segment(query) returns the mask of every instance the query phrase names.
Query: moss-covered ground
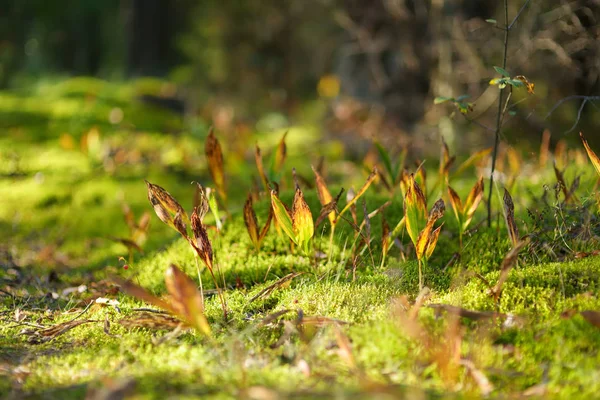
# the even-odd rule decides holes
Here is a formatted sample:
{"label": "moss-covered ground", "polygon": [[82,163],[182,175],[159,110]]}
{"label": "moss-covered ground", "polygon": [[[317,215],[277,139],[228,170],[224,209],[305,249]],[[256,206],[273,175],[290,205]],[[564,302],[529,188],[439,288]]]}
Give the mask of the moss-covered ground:
{"label": "moss-covered ground", "polygon": [[[84,78],[41,85],[24,92],[0,92],[0,394],[6,398],[213,398],[472,398],[488,393],[492,397],[597,398],[600,391],[600,330],[575,311],[600,310],[600,261],[593,251],[599,247],[596,217],[577,218],[593,206],[595,175],[590,165],[567,169],[567,179],[582,175],[578,195],[582,205],[567,209],[554,200],[552,168],[524,172],[511,189],[521,233],[533,240],[509,275],[497,302],[488,288],[498,280],[501,262],[511,246],[501,216],[487,229],[483,203],[471,224],[476,228],[465,239],[461,259],[453,263],[458,247],[457,226],[448,203],[438,247],[423,273],[430,292],[415,319],[408,315],[419,294],[417,262],[406,233],[381,263],[381,215],[371,218],[371,244],[354,258],[355,234],[342,220],[330,245],[328,222],[317,228],[311,258],[290,247],[290,241],[272,227],[259,253],[254,250],[243,221],[242,206],[256,176],[253,142],[258,141],[266,154],[278,143],[282,133],[238,133],[221,139],[227,164],[229,212],[219,233],[210,214],[206,217],[220,279],[224,280],[229,317],[225,321],[208,271],[203,271],[207,318],[213,330],[210,337],[162,321],[150,322],[152,307],[120,292],[114,278],[126,278],[160,296],[165,295],[165,270],[173,262],[195,280],[196,264],[189,244],[155,216],[147,199],[144,178],[165,188],[190,212],[194,191],[191,180],[212,186],[203,151],[207,128],[200,123],[184,124],[181,117],[138,100],[143,94],[162,95],[165,83],[145,80],[119,86]],[[299,127],[290,130],[281,199],[291,205],[291,167],[312,182],[311,164],[326,156],[327,179],[336,193],[340,186],[359,188],[366,177],[362,167],[344,160],[340,145],[322,140],[313,128]],[[126,203],[137,218],[151,211],[151,223],[142,253],[135,251],[126,268],[119,257],[129,258],[128,248],[110,238],[128,238],[129,232],[122,209]],[[401,191],[391,196],[377,181],[364,196],[369,212],[391,199],[384,216],[393,227],[403,215]],[[487,313],[493,318],[461,317],[440,310],[439,303]],[[464,196],[477,177],[473,168],[450,182]],[[43,335],[44,329],[69,321],[85,322],[63,333]],[[321,209],[314,189],[302,184],[307,202],[316,216]],[[291,281],[257,297],[265,289],[291,272],[304,272]],[[255,203],[259,221],[265,221],[269,203],[265,200]],[[97,297],[119,301],[116,306],[95,303]],[[536,225],[527,209],[543,212]],[[549,203],[535,202],[546,190]],[[359,223],[363,219],[359,202]]]}

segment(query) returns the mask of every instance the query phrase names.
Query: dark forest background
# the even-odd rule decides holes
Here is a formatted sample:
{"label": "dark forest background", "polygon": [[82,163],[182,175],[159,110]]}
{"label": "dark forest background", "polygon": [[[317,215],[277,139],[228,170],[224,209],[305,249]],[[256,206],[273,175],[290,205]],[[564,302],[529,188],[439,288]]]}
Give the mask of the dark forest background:
{"label": "dark forest background", "polygon": [[[241,124],[252,124],[267,113],[279,116],[280,125],[310,117],[316,101],[325,111],[317,114],[327,133],[355,140],[377,136],[393,142],[424,143],[438,131],[460,142],[478,144],[491,141],[494,134],[485,128],[493,126],[498,90],[487,82],[497,75],[492,67],[502,64],[504,11],[500,0],[261,0],[251,1],[215,0],[5,0],[0,12],[0,88],[17,91],[39,80],[84,75],[114,81],[150,76],[160,77],[175,85],[158,99],[145,98],[188,116],[199,116],[224,129],[234,129]],[[537,141],[545,128],[560,137],[573,130],[600,126],[599,113],[593,101],[587,101],[579,114],[583,96],[600,96],[600,0],[565,1],[508,0],[510,20],[526,5],[510,35],[507,70],[513,75],[524,75],[535,84],[535,96],[515,93],[515,106],[507,123],[508,140],[527,136]],[[448,105],[433,105],[434,97],[468,94],[475,107],[465,118]]]}

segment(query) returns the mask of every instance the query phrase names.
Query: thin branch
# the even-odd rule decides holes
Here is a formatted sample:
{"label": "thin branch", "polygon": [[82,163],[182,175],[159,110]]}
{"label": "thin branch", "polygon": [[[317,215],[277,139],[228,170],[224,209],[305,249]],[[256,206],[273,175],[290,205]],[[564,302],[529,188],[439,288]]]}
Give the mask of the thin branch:
{"label": "thin branch", "polygon": [[558,101],[552,108],[545,117],[544,120],[548,119],[553,112],[560,106],[565,102],[574,99],[583,99],[586,101],[591,101],[600,100],[600,96],[593,96],[577,95],[573,95],[564,98]]}
{"label": "thin branch", "polygon": [[[491,168],[489,192],[487,202],[488,215],[487,216],[488,227],[491,227],[492,203],[492,196],[494,184],[494,175],[498,151],[501,127],[502,116],[503,112],[504,94],[505,88],[499,90],[500,92],[498,102],[498,107],[496,123],[494,147],[493,148],[492,163]],[[508,0],[504,0],[505,24],[508,28],[505,30],[504,41],[503,64],[502,68],[506,70],[508,47],[509,30],[508,27]]]}
{"label": "thin branch", "polygon": [[580,106],[578,110],[577,117],[574,123],[571,128],[567,131],[564,133],[569,133],[575,129],[578,124],[580,120],[582,111],[584,107],[588,101],[588,99],[584,99]]}
{"label": "thin branch", "polygon": [[526,0],[525,2],[517,14],[514,18],[512,22],[507,26],[507,30],[511,30],[516,22],[517,22],[519,18],[527,6],[529,4],[530,0]]}

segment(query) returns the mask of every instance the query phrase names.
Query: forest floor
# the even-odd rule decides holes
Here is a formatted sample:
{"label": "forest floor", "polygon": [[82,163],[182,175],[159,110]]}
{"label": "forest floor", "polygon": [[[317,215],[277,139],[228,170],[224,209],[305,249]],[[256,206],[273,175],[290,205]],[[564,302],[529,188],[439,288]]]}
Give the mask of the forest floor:
{"label": "forest floor", "polygon": [[[250,132],[230,140],[216,132],[224,150],[228,199],[220,231],[211,212],[206,217],[216,273],[228,309],[225,318],[208,269],[202,272],[210,334],[189,328],[150,304],[120,291],[124,278],[158,296],[166,295],[165,272],[173,263],[197,283],[197,266],[192,248],[180,235],[158,219],[148,199],[145,179],[166,189],[191,213],[196,181],[213,187],[203,149],[208,128],[200,123],[188,132],[177,115],[134,100],[142,94],[160,95],[165,83],[147,80],[119,86],[89,79],[75,79],[36,87],[26,92],[0,92],[0,393],[3,398],[249,398],[467,398],[483,396],[502,398],[597,398],[600,391],[600,265],[599,250],[600,223],[595,195],[596,174],[581,153],[565,156],[564,182],[580,181],[566,203],[550,163],[539,166],[539,158],[520,160],[518,180],[508,168],[494,195],[493,225],[487,229],[485,205],[482,201],[465,236],[460,259],[457,225],[448,197],[439,242],[423,271],[426,290],[419,291],[418,265],[409,236],[401,231],[382,263],[382,213],[392,229],[404,216],[402,190],[389,190],[377,179],[358,202],[357,225],[364,221],[363,205],[369,213],[390,202],[384,211],[370,217],[358,236],[348,218],[340,221],[331,240],[328,220],[318,226],[309,252],[303,252],[273,225],[257,252],[247,232],[242,210],[246,197],[258,181],[253,145],[257,141],[266,155],[275,150],[284,132]],[[368,167],[344,160],[339,144],[326,141],[311,127],[295,127],[286,135],[287,157],[280,177],[282,202],[291,206],[294,195],[291,167],[296,168],[305,198],[316,220],[321,208],[310,167],[322,156],[334,196],[342,187],[359,189],[368,177]],[[501,185],[510,186],[520,238],[528,240],[517,259],[501,274],[502,263],[512,246],[503,216]],[[475,166],[450,177],[450,185],[464,198],[478,178]],[[427,162],[430,208],[441,193],[434,188],[438,160]],[[260,225],[267,219],[270,202],[264,192],[254,204]],[[149,217],[150,225],[137,238],[140,250],[130,244],[137,220]],[[506,277],[495,297],[491,288]]]}

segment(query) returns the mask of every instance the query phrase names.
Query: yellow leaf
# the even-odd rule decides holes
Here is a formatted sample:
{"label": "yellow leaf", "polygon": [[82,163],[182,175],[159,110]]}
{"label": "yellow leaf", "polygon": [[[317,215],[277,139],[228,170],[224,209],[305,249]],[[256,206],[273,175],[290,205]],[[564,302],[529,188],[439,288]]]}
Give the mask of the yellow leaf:
{"label": "yellow leaf", "polygon": [[295,193],[292,209],[292,220],[293,230],[298,244],[303,247],[305,251],[308,251],[308,245],[314,234],[314,225],[311,211],[304,199],[301,189],[297,186]]}
{"label": "yellow leaf", "polygon": [[462,203],[457,193],[449,186],[448,187],[448,191],[450,202],[457,220],[459,224],[462,224],[463,212],[463,208]]}
{"label": "yellow leaf", "polygon": [[484,189],[484,185],[483,176],[474,186],[469,193],[465,202],[463,211],[465,217],[463,223],[462,229],[465,230],[468,226],[473,217],[475,212],[481,201],[483,197]]}
{"label": "yellow leaf", "polygon": [[[333,198],[329,191],[323,178],[315,168],[312,165],[311,167],[315,175],[316,181],[317,194],[320,202],[322,206],[326,206],[326,205],[330,204]],[[332,213],[327,214],[331,224],[335,224],[335,212],[330,212]]]}
{"label": "yellow leaf", "polygon": [[416,182],[414,178],[414,174],[410,174],[407,189],[404,199],[404,205],[405,223],[407,231],[414,245],[416,246],[420,231],[425,227],[427,219],[427,213],[425,196]]}
{"label": "yellow leaf", "polygon": [[434,205],[431,211],[427,220],[425,228],[419,234],[415,248],[417,255],[417,259],[422,259],[424,255],[426,255],[428,249],[433,236],[431,236],[435,222],[443,216],[445,209],[445,205],[442,199],[439,199]]}
{"label": "yellow leaf", "polygon": [[243,215],[245,224],[252,242],[257,250],[259,249],[259,238],[258,225],[256,215],[253,206],[252,198],[251,194],[249,194],[244,206]]}
{"label": "yellow leaf", "polygon": [[276,220],[278,224],[283,230],[286,234],[294,243],[298,244],[295,232],[294,233],[293,223],[292,219],[286,207],[277,196],[276,192],[273,189],[271,192],[271,202],[274,215]]}
{"label": "yellow leaf", "polygon": [[596,154],[591,148],[581,132],[580,131],[580,136],[587,153],[592,163],[598,174],[600,174],[600,159]]}
{"label": "yellow leaf", "polygon": [[444,224],[442,224],[433,231],[432,231],[430,235],[429,240],[425,254],[425,259],[429,259],[431,256],[436,246],[442,226]]}

